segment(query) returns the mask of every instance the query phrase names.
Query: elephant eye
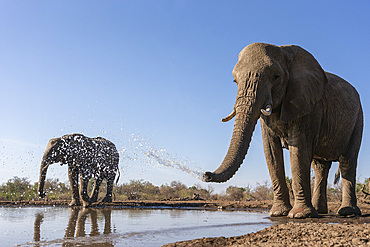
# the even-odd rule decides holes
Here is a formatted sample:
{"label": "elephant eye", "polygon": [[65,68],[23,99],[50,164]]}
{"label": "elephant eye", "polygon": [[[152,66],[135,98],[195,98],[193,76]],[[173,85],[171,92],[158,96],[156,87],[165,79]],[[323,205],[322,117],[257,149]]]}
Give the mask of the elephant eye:
{"label": "elephant eye", "polygon": [[280,75],[279,74],[275,74],[273,80],[276,81],[280,79]]}

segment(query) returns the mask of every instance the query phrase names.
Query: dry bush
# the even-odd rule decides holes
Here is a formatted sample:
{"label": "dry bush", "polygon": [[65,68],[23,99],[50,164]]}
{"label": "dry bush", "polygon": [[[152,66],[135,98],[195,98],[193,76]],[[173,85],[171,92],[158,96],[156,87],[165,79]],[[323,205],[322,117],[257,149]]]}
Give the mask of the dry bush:
{"label": "dry bush", "polygon": [[229,186],[226,190],[226,194],[227,194],[229,200],[238,201],[242,200],[244,197],[244,193],[246,190],[244,188],[240,187],[233,186]]}
{"label": "dry bush", "polygon": [[257,183],[257,186],[252,190],[251,195],[252,199],[257,200],[272,200],[273,198],[273,191],[271,187],[266,180],[263,184]]}

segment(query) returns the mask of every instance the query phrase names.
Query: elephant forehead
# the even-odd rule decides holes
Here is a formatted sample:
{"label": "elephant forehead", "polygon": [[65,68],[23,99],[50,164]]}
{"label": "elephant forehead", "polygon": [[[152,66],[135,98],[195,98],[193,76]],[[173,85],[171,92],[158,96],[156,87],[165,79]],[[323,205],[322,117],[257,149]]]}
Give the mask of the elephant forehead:
{"label": "elephant forehead", "polygon": [[247,46],[240,52],[239,57],[239,61],[243,61],[244,60],[247,64],[251,65],[255,65],[257,68],[263,66],[270,65],[274,62],[273,60],[277,58],[281,58],[283,56],[282,52],[280,48],[274,45],[267,44],[261,43],[254,43]]}
{"label": "elephant forehead", "polygon": [[248,57],[247,59],[241,60],[240,59],[233,69],[232,73],[235,79],[244,80],[242,81],[246,80],[251,77],[255,77],[257,78],[263,75],[270,70],[268,69],[274,66],[274,61],[271,59],[264,59],[260,57]]}
{"label": "elephant forehead", "polygon": [[243,48],[239,55],[239,60],[243,55],[247,54],[252,55],[252,54],[268,56],[274,56],[272,55],[281,53],[281,51],[279,47],[274,45],[262,43],[253,43]]}

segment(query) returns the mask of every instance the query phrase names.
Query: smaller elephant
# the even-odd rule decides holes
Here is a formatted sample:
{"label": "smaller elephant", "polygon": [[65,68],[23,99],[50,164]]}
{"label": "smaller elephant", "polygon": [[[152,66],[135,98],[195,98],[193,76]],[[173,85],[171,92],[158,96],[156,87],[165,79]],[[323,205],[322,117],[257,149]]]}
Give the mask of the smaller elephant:
{"label": "smaller elephant", "polygon": [[[85,136],[81,134],[70,134],[57,138],[51,139],[48,144],[41,163],[38,191],[40,197],[46,197],[43,191],[47,170],[50,164],[59,163],[68,165],[68,174],[73,198],[69,206],[81,206],[80,197],[82,198],[83,206],[87,207],[92,203],[97,202],[100,185],[105,178],[107,182],[107,190],[106,195],[102,201],[105,202],[112,202],[113,183],[119,169],[118,165],[119,161],[119,155],[115,145],[111,142],[101,137],[91,138]],[[91,178],[95,179],[94,188],[90,197],[87,191],[88,183]],[[80,189],[78,180],[79,176],[81,181]],[[119,177],[119,173],[116,182],[117,184]]]}

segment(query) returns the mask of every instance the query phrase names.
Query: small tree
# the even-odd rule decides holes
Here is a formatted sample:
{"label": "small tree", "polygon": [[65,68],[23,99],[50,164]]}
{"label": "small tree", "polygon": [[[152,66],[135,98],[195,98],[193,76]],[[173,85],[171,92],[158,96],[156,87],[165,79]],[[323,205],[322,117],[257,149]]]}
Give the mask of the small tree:
{"label": "small tree", "polygon": [[243,199],[244,197],[244,192],[247,190],[244,188],[233,186],[229,186],[226,190],[226,194],[227,194],[230,200],[239,201]]}
{"label": "small tree", "polygon": [[[60,182],[58,178],[50,178],[45,181],[44,190],[47,195],[48,198],[53,200],[58,199],[69,199],[71,198],[71,194],[70,190],[69,185],[67,185],[62,182]],[[38,183],[35,184],[38,185]]]}
{"label": "small tree", "polygon": [[273,199],[273,191],[271,187],[272,186],[269,186],[267,181],[265,181],[264,184],[261,184],[257,183],[257,185],[255,189],[251,192],[253,198],[257,200],[269,200]]}
{"label": "small tree", "polygon": [[215,190],[213,186],[209,184],[208,183],[207,190],[208,192],[210,197],[212,197],[212,195],[213,195]]}
{"label": "small tree", "polygon": [[252,188],[249,184],[245,187],[244,198],[246,198],[248,200],[252,199]]}
{"label": "small tree", "polygon": [[37,198],[36,188],[30,184],[30,181],[26,178],[20,178],[16,176],[7,181],[6,184],[1,185],[0,190],[0,199],[3,200],[9,200],[13,201],[18,200],[30,200],[36,198]]}
{"label": "small tree", "polygon": [[200,184],[195,184],[197,185],[192,186],[187,189],[187,196],[193,199],[210,199],[211,196],[209,191],[201,186]]}
{"label": "small tree", "polygon": [[163,185],[161,185],[159,189],[160,191],[161,198],[165,199],[169,199],[173,198],[175,193],[174,194],[174,189],[170,186],[167,184]]}
{"label": "small tree", "polygon": [[327,190],[327,200],[331,202],[335,202],[339,201],[340,202],[342,198],[342,189],[341,182],[338,183],[333,186],[334,187],[329,186]]}
{"label": "small tree", "polygon": [[128,200],[137,200],[141,199],[143,188],[142,180],[131,180],[130,183],[119,186],[116,188],[117,193],[125,195]]}
{"label": "small tree", "polygon": [[142,199],[149,200],[156,200],[160,199],[160,191],[158,187],[147,181],[146,181],[142,183],[143,190],[142,195]]}

